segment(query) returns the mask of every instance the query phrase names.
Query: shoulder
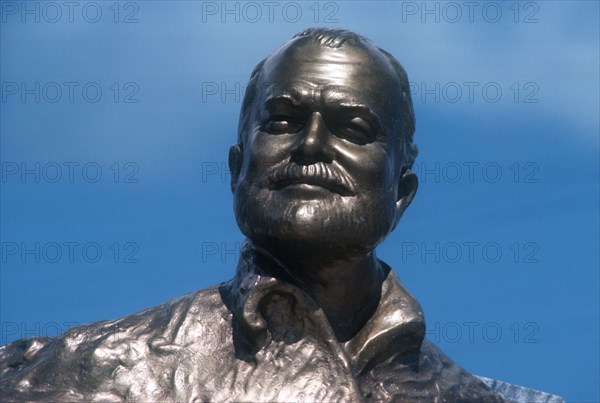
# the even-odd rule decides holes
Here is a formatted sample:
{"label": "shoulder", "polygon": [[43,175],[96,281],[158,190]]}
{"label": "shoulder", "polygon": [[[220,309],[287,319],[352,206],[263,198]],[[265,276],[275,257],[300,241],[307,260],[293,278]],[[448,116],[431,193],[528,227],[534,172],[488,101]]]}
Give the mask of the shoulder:
{"label": "shoulder", "polygon": [[114,396],[108,390],[126,389],[128,385],[120,384],[126,377],[119,381],[119,373],[137,371],[152,376],[145,368],[170,359],[174,356],[173,352],[200,338],[206,340],[206,349],[215,344],[213,339],[219,335],[219,329],[230,324],[230,315],[221,298],[218,285],[173,299],[154,307],[115,320],[97,322],[73,328],[56,338],[37,338],[18,340],[0,348],[0,390],[4,400],[37,400],[41,399],[60,400],[84,400],[89,392],[105,389],[103,385],[111,384],[107,389],[107,394],[93,394],[108,400],[118,400],[118,396]]}
{"label": "shoulder", "polygon": [[479,378],[473,375],[461,367],[445,354],[436,346],[432,342],[425,340],[422,345],[420,361],[423,370],[434,374],[435,381],[437,389],[444,392],[444,397],[450,401],[504,402],[503,398],[490,388]]}

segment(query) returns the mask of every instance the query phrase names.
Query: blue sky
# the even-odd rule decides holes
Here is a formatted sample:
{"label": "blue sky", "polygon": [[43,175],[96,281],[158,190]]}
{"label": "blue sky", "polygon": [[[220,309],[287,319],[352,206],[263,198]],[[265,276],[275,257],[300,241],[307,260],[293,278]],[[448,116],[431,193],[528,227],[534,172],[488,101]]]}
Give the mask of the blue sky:
{"label": "blue sky", "polygon": [[1,344],[32,335],[53,335],[76,324],[119,317],[197,289],[229,279],[234,273],[241,236],[234,222],[226,165],[228,148],[235,140],[242,91],[255,64],[297,32],[309,26],[329,26],[356,30],[396,56],[409,72],[417,121],[416,141],[421,151],[414,168],[421,180],[418,194],[396,231],[379,247],[378,256],[391,265],[424,308],[429,338],[472,373],[561,394],[569,401],[599,401],[599,7],[593,1],[475,2],[469,7],[463,2],[274,2],[271,8],[263,2],[198,2],[194,1],[80,2],[71,10],[60,2],[3,2],[0,45],[2,190],[1,195]]}

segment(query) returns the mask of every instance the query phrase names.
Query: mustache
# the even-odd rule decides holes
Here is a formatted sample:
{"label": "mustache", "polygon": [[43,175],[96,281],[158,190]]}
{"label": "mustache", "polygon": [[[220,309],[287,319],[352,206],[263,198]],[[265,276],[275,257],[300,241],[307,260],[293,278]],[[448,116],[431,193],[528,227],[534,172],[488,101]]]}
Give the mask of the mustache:
{"label": "mustache", "polygon": [[294,163],[289,163],[275,167],[270,170],[266,173],[266,179],[269,189],[274,190],[281,189],[289,185],[298,184],[307,184],[320,186],[343,196],[351,196],[356,194],[354,181],[340,168],[320,161],[310,165],[301,165]]}

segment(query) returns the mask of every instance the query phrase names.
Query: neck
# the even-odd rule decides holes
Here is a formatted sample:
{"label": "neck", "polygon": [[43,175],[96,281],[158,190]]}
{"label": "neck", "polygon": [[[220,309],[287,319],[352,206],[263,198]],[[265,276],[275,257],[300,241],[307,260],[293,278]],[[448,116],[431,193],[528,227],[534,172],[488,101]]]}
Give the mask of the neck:
{"label": "neck", "polygon": [[351,339],[360,330],[375,311],[379,303],[381,292],[381,286],[387,274],[377,259],[374,251],[360,253],[354,252],[334,250],[320,250],[312,253],[296,248],[270,247],[265,250],[258,245],[257,250],[267,258],[276,260],[283,269],[286,280],[301,288],[314,298],[317,303],[324,311],[339,341],[344,342]]}

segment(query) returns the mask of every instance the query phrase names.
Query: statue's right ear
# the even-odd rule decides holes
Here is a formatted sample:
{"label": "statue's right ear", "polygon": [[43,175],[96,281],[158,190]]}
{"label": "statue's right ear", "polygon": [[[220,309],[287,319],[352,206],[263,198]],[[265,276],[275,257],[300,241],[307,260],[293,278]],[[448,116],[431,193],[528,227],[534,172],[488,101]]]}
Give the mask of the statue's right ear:
{"label": "statue's right ear", "polygon": [[234,144],[229,151],[229,156],[228,160],[229,168],[231,175],[231,180],[230,184],[232,193],[234,193],[241,170],[243,159],[242,146],[239,144]]}

